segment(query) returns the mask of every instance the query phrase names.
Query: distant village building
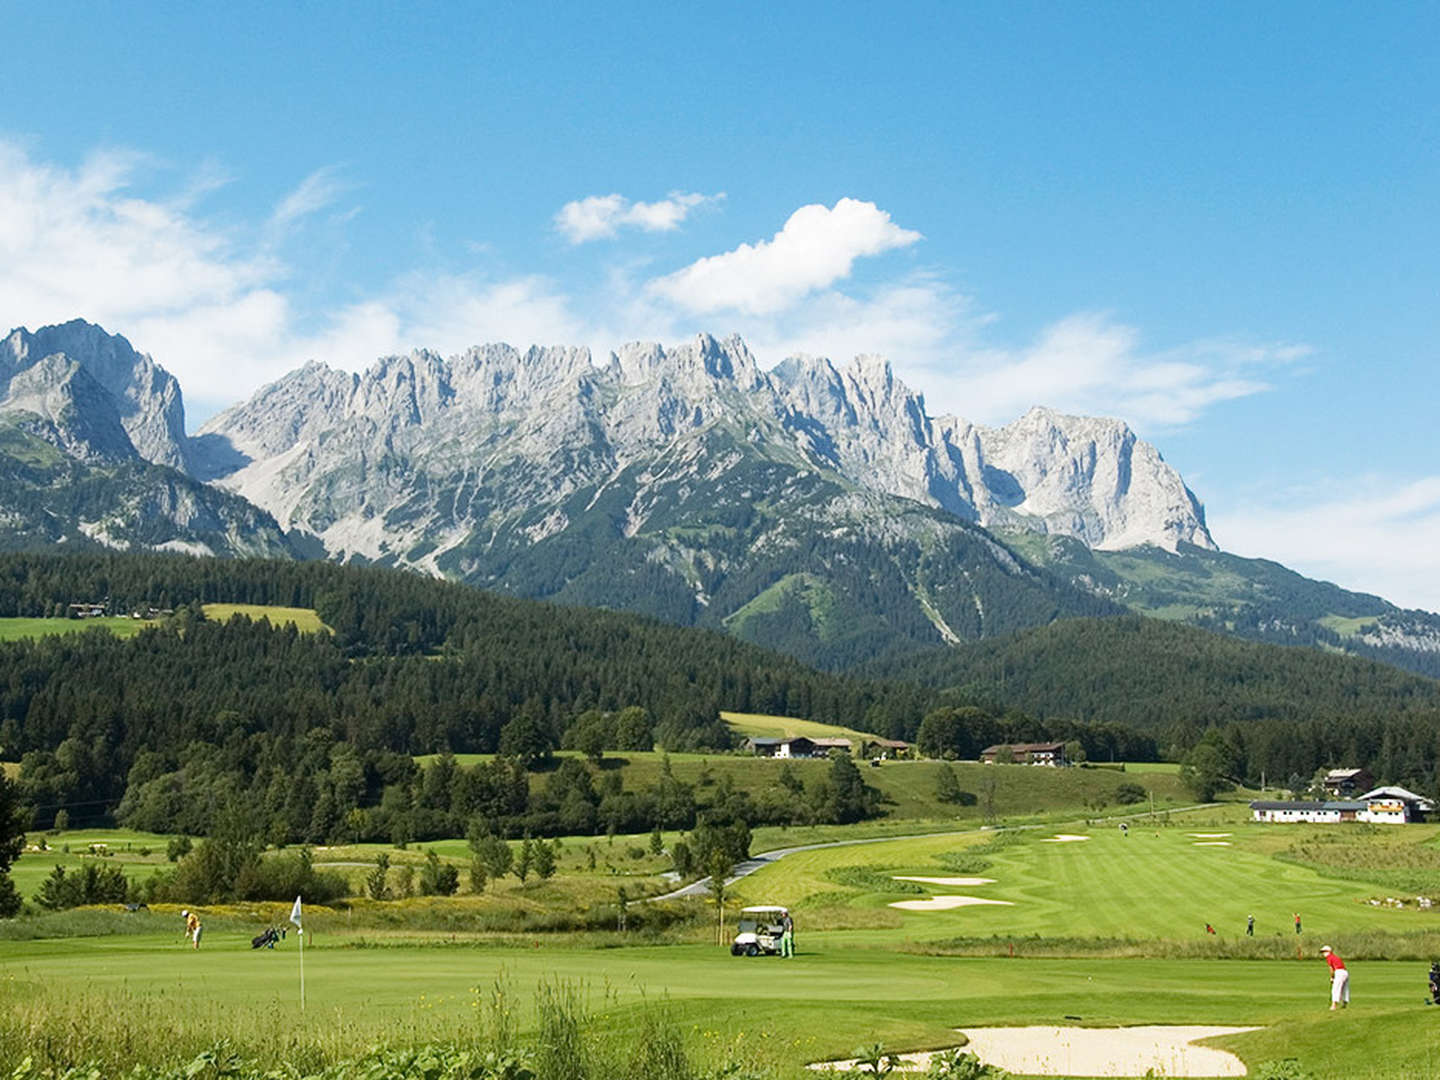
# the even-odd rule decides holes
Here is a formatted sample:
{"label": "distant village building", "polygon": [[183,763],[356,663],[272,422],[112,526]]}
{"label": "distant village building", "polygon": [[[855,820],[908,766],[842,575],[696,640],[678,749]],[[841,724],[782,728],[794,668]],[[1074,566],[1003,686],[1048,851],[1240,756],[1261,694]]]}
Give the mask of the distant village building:
{"label": "distant village building", "polygon": [[1068,766],[1063,742],[1044,743],[1000,744],[985,748],[980,755],[981,761],[987,764],[993,764],[1007,756],[1012,763],[1058,767]]}
{"label": "distant village building", "polygon": [[[853,755],[857,747],[852,739],[840,737],[816,737],[792,736],[780,737],[752,736],[745,739],[741,748],[757,756],[790,759],[828,757],[834,750]],[[892,757],[907,756],[911,745],[903,741],[876,738],[864,740],[860,748],[863,754]]]}
{"label": "distant village building", "polygon": [[1354,798],[1375,786],[1375,779],[1369,771],[1363,768],[1330,769],[1322,781],[1324,793],[1332,799]]}
{"label": "distant village building", "polygon": [[106,604],[91,602],[73,602],[68,605],[68,617],[73,618],[86,618],[101,617],[106,614]]}
{"label": "distant village building", "polygon": [[1423,820],[1426,814],[1434,810],[1433,801],[1397,786],[1375,788],[1355,799],[1316,801],[1304,800],[1282,801],[1257,800],[1250,803],[1253,819],[1258,822],[1279,823],[1339,823],[1353,821],[1381,824],[1403,824]]}

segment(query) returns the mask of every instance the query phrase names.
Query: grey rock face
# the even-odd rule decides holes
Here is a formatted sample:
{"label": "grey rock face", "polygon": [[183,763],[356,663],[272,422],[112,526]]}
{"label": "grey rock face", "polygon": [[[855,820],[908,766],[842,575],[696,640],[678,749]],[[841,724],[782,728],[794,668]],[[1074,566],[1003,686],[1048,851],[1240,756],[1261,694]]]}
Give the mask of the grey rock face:
{"label": "grey rock face", "polygon": [[[702,336],[679,347],[629,344],[597,368],[585,350],[479,347],[446,361],[428,351],[383,359],[359,377],[310,364],[212,420],[192,446],[198,470],[274,513],[283,525],[313,531],[337,554],[410,561],[405,552],[424,546],[419,562],[543,505],[553,510],[532,528],[545,535],[568,528],[574,510],[560,510],[572,495],[639,465],[672,480],[677,469],[695,469],[697,482],[728,464],[685,453],[692,440],[713,428],[733,431],[759,457],[832,473],[857,489],[909,499],[983,525],[1072,536],[1095,548],[1212,546],[1200,504],[1155,450],[1119,421],[1076,418],[1037,408],[1009,426],[991,430],[954,417],[934,418],[881,358],[860,357],[839,369],[827,360],[796,357],[762,373],[741,339]],[[633,535],[655,507],[641,495],[628,510],[624,528]]]}
{"label": "grey rock face", "polygon": [[0,344],[0,388],[8,387],[15,377],[52,356],[61,355],[80,368],[108,397],[108,402],[92,395],[87,401],[87,411],[104,408],[113,413],[134,451],[147,461],[189,472],[182,394],[177,380],[147,356],[136,352],[124,337],[109,334],[98,326],[78,319],[64,324],[45,327],[33,333],[23,328],[13,330]]}

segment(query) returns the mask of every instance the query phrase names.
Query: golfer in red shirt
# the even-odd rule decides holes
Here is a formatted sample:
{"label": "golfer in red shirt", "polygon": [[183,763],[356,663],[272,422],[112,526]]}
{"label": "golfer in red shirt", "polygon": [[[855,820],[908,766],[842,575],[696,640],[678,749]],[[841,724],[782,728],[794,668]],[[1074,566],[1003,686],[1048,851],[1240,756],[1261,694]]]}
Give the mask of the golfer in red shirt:
{"label": "golfer in red shirt", "polygon": [[1330,1007],[1332,1011],[1349,1005],[1349,973],[1343,961],[1328,944],[1320,949],[1331,971],[1331,996],[1332,1002]]}

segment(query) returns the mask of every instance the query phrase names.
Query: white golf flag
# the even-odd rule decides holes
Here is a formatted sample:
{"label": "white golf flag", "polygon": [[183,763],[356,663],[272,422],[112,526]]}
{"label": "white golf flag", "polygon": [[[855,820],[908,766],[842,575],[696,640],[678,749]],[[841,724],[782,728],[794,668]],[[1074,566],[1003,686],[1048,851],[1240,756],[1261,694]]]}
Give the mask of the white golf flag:
{"label": "white golf flag", "polygon": [[297,895],[288,920],[298,927],[302,926],[302,910],[301,897]]}

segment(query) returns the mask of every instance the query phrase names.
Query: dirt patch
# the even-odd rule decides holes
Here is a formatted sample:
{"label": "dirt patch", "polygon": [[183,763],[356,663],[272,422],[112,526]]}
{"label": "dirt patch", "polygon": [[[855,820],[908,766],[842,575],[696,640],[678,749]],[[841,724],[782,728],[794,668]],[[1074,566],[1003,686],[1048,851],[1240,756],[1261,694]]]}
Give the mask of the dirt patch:
{"label": "dirt patch", "polygon": [[[1245,1064],[1230,1052],[1193,1045],[1199,1039],[1258,1030],[1253,1027],[1193,1026],[1189,1025],[1113,1028],[1033,1027],[960,1029],[970,1042],[963,1049],[986,1063],[1028,1076],[1144,1077],[1150,1070],[1165,1077],[1224,1077],[1248,1075]],[[935,1051],[900,1055],[903,1072],[919,1072],[927,1069]],[[855,1068],[855,1061],[812,1063],[811,1069],[837,1071]]]}
{"label": "dirt patch", "polygon": [[1039,842],[1054,843],[1062,843],[1088,841],[1090,837],[1086,835],[1068,834],[1057,834],[1055,837],[1043,838]]}
{"label": "dirt patch", "polygon": [[953,887],[972,887],[995,883],[995,879],[980,877],[935,877],[894,875],[895,880],[907,881]]}
{"label": "dirt patch", "polygon": [[919,900],[912,900],[891,902],[888,906],[899,909],[914,911],[938,911],[968,906],[987,905],[1013,906],[1013,902],[968,896],[934,896]]}

